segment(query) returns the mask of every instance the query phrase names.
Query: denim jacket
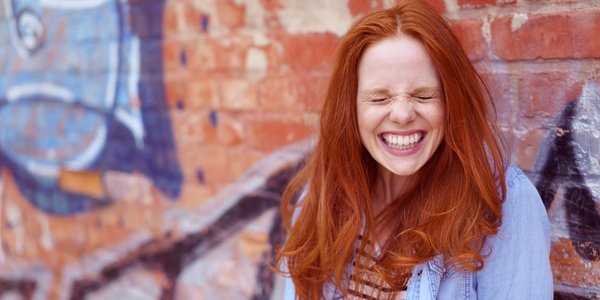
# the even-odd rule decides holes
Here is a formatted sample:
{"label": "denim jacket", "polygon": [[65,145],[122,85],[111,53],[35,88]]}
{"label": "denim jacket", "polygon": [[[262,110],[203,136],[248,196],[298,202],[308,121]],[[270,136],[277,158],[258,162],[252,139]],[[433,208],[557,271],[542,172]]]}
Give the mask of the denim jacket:
{"label": "denim jacket", "polygon": [[[487,238],[483,253],[487,253],[491,249],[491,253],[485,260],[483,269],[473,273],[464,273],[453,270],[446,266],[441,255],[414,267],[407,291],[407,300],[429,299],[553,299],[553,282],[549,259],[550,239],[548,216],[537,190],[520,169],[511,164],[506,171],[507,194],[502,209],[502,222],[497,235]],[[324,289],[325,299],[343,299],[341,293],[331,284],[325,284]],[[292,281],[286,277],[284,300],[294,300],[294,290]]]}

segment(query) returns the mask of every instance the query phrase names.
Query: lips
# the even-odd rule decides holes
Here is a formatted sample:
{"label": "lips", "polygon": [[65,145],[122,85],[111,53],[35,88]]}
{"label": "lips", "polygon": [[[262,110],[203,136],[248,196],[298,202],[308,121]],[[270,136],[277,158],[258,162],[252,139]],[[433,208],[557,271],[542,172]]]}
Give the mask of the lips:
{"label": "lips", "polygon": [[382,140],[388,147],[399,150],[406,150],[414,147],[418,145],[423,139],[424,135],[424,131],[416,131],[418,132],[413,132],[409,134],[403,134],[385,133],[380,135]]}

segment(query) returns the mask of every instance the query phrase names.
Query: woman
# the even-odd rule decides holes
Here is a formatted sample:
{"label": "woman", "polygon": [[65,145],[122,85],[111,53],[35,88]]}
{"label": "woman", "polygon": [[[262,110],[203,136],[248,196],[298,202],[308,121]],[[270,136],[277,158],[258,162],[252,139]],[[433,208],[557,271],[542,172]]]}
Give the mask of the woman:
{"label": "woman", "polygon": [[[360,19],[342,39],[322,112],[319,138],[311,157],[286,189],[282,204],[283,220],[290,235],[279,251],[278,262],[284,265],[291,278],[286,289],[293,288],[300,299],[552,299],[552,279],[549,261],[550,242],[547,215],[537,191],[518,168],[507,164],[491,101],[483,83],[444,20],[432,7],[422,1],[407,0],[390,9],[374,12]],[[292,205],[299,194],[301,199]]]}

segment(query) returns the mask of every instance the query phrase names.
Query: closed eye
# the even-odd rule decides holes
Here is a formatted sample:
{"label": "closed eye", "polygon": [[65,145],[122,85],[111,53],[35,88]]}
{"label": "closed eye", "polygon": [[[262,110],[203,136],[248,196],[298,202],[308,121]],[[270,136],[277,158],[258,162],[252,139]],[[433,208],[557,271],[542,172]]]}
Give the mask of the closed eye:
{"label": "closed eye", "polygon": [[389,99],[388,97],[383,97],[379,98],[376,98],[370,99],[370,102],[378,103],[383,102]]}

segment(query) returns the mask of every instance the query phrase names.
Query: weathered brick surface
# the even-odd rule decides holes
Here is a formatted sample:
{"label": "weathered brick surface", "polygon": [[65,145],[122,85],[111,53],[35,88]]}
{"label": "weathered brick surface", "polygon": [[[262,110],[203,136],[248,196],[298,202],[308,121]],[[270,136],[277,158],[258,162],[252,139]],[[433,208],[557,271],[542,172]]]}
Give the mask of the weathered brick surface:
{"label": "weathered brick surface", "polygon": [[500,17],[492,22],[491,27],[492,42],[494,50],[500,58],[508,60],[555,59],[584,58],[596,58],[600,56],[600,42],[595,37],[597,29],[600,25],[600,12],[597,8],[576,12],[565,12],[554,14],[534,14],[521,16],[521,20],[517,20],[515,15],[511,16]]}
{"label": "weathered brick surface", "polygon": [[[205,297],[223,299],[268,299],[278,288],[268,264],[274,247],[282,238],[276,213],[277,195],[291,171],[287,167],[309,150],[307,145],[283,154],[275,151],[315,133],[336,45],[352,19],[394,1],[348,0],[301,1],[285,0],[170,0],[164,1],[108,0],[90,9],[83,4],[46,7],[30,3],[27,36],[20,39],[10,31],[21,12],[2,12],[0,24],[0,297],[46,299],[131,297],[193,299]],[[499,124],[511,148],[512,161],[525,170],[541,193],[551,221],[553,271],[557,300],[572,297],[597,298],[600,294],[600,233],[599,150],[600,140],[600,38],[600,9],[594,1],[552,0],[428,0],[438,10],[445,13],[470,59],[475,63],[495,102]],[[25,83],[33,98],[6,103],[8,91]],[[37,42],[40,49],[26,50]]]}

